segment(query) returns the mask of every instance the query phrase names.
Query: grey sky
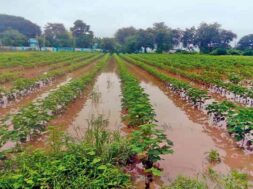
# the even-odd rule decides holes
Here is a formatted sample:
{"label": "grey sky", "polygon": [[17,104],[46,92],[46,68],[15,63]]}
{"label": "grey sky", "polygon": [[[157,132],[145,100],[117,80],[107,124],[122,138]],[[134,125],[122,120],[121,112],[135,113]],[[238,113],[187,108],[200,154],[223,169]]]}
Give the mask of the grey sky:
{"label": "grey sky", "polygon": [[194,25],[197,26],[202,22],[218,22],[223,25],[224,28],[232,30],[240,37],[253,32],[253,0],[0,0],[0,13],[22,16],[42,26],[43,26],[48,22],[59,22],[64,23],[66,27],[70,27],[76,19],[81,19],[88,23],[97,36],[113,36],[114,33],[118,28],[132,25],[138,28],[145,28],[150,26],[155,22],[164,22],[171,27],[175,28],[178,27],[182,28],[189,27]]}

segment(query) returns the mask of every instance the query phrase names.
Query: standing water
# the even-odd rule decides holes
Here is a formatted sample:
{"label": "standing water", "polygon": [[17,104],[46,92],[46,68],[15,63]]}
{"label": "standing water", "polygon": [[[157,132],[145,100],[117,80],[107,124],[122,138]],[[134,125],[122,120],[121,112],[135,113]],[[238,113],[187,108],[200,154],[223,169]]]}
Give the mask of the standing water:
{"label": "standing water", "polygon": [[108,129],[115,131],[119,130],[124,126],[121,122],[121,98],[120,79],[116,73],[116,69],[115,64],[112,59],[105,71],[100,74],[97,79],[90,95],[82,109],[77,115],[74,120],[69,127],[67,132],[72,136],[76,138],[82,137],[88,127],[88,120],[91,120],[93,116],[98,117],[99,115],[103,115],[103,118],[108,120]]}

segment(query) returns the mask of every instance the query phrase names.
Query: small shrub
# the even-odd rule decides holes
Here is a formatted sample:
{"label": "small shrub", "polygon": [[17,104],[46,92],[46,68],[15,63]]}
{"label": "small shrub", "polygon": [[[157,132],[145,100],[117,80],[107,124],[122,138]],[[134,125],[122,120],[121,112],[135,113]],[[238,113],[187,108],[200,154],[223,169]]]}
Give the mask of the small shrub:
{"label": "small shrub", "polygon": [[219,152],[216,150],[210,150],[212,151],[208,152],[208,161],[212,163],[219,163],[221,160]]}
{"label": "small shrub", "polygon": [[253,50],[247,50],[243,51],[242,55],[247,56],[253,56]]}
{"label": "small shrub", "polygon": [[169,186],[164,188],[165,189],[207,189],[207,188],[206,184],[196,179],[191,179],[186,177],[180,176]]}
{"label": "small shrub", "polygon": [[228,54],[226,49],[222,48],[218,48],[209,53],[212,55],[227,55]]}
{"label": "small shrub", "polygon": [[230,49],[226,52],[230,55],[240,55],[243,53],[239,50],[235,49]]}

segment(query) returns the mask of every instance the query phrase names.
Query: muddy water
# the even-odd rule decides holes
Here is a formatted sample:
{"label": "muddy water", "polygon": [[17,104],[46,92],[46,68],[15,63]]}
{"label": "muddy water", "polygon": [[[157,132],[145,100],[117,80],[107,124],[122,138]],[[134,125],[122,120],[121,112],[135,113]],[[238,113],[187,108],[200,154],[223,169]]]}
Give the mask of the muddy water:
{"label": "muddy water", "polygon": [[[174,142],[174,154],[163,156],[164,160],[160,161],[160,166],[164,169],[160,180],[155,184],[168,183],[179,175],[189,176],[193,177],[204,172],[210,166],[206,158],[207,156],[206,152],[210,151],[212,149],[218,150],[222,158],[222,162],[217,165],[213,165],[213,168],[223,173],[227,173],[231,169],[238,169],[247,173],[253,177],[253,156],[245,154],[241,149],[237,148],[235,143],[231,139],[225,132],[213,126],[208,123],[208,117],[198,110],[193,108],[178,97],[165,88],[164,84],[146,72],[132,65],[128,65],[130,69],[141,81],[141,86],[145,89],[145,93],[149,94],[151,102],[157,114],[158,125],[165,130],[166,135]],[[138,187],[143,183],[141,176],[137,182]]]}
{"label": "muddy water", "polygon": [[121,122],[121,97],[120,80],[117,74],[116,75],[116,71],[115,62],[111,61],[105,71],[100,74],[97,79],[90,95],[82,109],[77,115],[74,120],[70,125],[67,131],[71,135],[76,138],[80,138],[87,128],[88,124],[87,120],[90,120],[93,115],[96,119],[99,115],[103,115],[103,118],[108,120],[108,129],[115,131],[115,130],[119,130],[124,126]]}
{"label": "muddy water", "polygon": [[[111,130],[119,130],[125,126],[121,122],[121,97],[120,80],[116,72],[116,65],[113,60],[108,63],[108,65],[103,71],[96,79],[93,84],[90,84],[85,90],[83,95],[75,101],[68,106],[63,114],[58,116],[47,125],[57,126],[58,129],[65,132],[74,138],[79,139],[83,137],[85,132],[88,127],[88,123],[87,120],[90,120],[92,116],[96,117],[103,113],[104,119],[108,119],[108,128]],[[27,146],[32,146],[32,149],[39,148],[45,148],[47,143],[47,135],[46,133],[42,136],[37,138],[30,142]]]}

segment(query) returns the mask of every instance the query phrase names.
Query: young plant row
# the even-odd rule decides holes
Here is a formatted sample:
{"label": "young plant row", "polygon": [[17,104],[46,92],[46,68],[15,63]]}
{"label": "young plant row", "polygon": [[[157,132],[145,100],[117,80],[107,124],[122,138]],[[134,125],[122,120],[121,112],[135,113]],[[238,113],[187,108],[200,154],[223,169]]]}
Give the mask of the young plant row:
{"label": "young plant row", "polygon": [[252,79],[253,71],[253,61],[252,57],[230,56],[221,56],[199,55],[194,55],[172,54],[142,54],[137,57],[142,57],[146,59],[154,61],[158,61],[167,65],[176,67],[186,71],[198,71],[196,72],[201,73],[209,72],[214,74],[227,80],[232,74],[237,74],[240,78],[245,79]]}
{"label": "young plant row", "polygon": [[161,159],[161,155],[165,154],[169,154],[173,152],[171,149],[172,143],[165,135],[162,130],[158,129],[155,123],[155,113],[149,100],[148,96],[133,75],[129,73],[125,64],[123,60],[118,56],[114,56],[118,64],[119,68],[120,77],[122,82],[122,90],[123,96],[122,103],[123,109],[125,114],[123,118],[127,121],[127,125],[131,127],[135,127],[135,131],[132,132],[129,137],[130,139],[130,145],[131,149],[134,154],[136,159],[141,162],[147,174],[146,187],[148,189],[151,181],[152,183],[152,175],[156,176],[160,176],[160,169],[154,164]]}
{"label": "young plant row", "polygon": [[18,72],[3,72],[5,73],[1,73],[0,78],[0,84],[3,84],[10,81],[17,80],[15,79],[19,78],[20,73]]}
{"label": "young plant row", "polygon": [[122,104],[124,112],[128,112],[127,113],[124,118],[128,125],[135,127],[146,123],[150,123],[154,122],[155,118],[155,113],[149,101],[148,95],[144,93],[144,92],[143,88],[139,86],[139,82],[128,72],[126,67],[125,66],[123,61],[117,56],[116,55],[116,59],[118,63],[120,72],[120,76],[122,81],[122,89],[123,95]]}
{"label": "young plant row", "polygon": [[51,120],[57,115],[63,112],[68,104],[77,98],[87,86],[95,77],[98,71],[104,66],[107,61],[109,56],[107,54],[103,59],[99,61],[95,68],[87,74],[86,74],[79,79],[74,80],[51,93],[46,98],[32,103],[26,107],[22,108],[17,114],[8,116],[3,120],[0,130],[0,146],[4,145],[7,141],[21,142],[25,142],[29,136],[42,132],[45,128],[46,124]]}
{"label": "young plant row", "polygon": [[0,58],[0,68],[4,68],[9,67],[7,68],[18,67],[23,67],[28,68],[53,64],[55,64],[55,62],[61,62],[66,60],[70,60],[81,55],[83,53],[74,53],[66,52],[68,53],[61,52],[61,53],[41,52],[14,52],[16,53],[11,52],[13,53],[1,53]]}
{"label": "young plant row", "polygon": [[162,81],[168,84],[169,88],[173,90],[173,91],[177,93],[181,96],[195,105],[201,105],[203,104],[205,100],[209,98],[206,91],[196,88],[193,87],[189,84],[185,82],[169,76],[160,72],[156,69],[140,61],[135,60],[128,56],[124,55],[122,55],[123,58],[132,63],[140,67],[148,72],[153,75],[157,77]]}
{"label": "young plant row", "polygon": [[[64,58],[64,60],[59,60],[50,66],[47,71],[55,70],[72,64],[75,63],[79,62],[85,59],[87,59],[95,55],[89,54],[84,54],[86,55],[79,54],[78,56],[68,57],[69,58]],[[15,81],[19,79],[24,79],[26,78],[22,77],[22,72],[27,71],[25,70],[20,70],[14,71],[10,70],[12,71],[8,71],[1,73],[0,78],[0,84],[4,84],[7,82],[12,82],[15,86]],[[15,88],[15,87],[16,86],[12,87]]]}
{"label": "young plant row", "polygon": [[217,77],[216,76],[215,74],[206,72],[204,75],[193,73],[177,68],[177,63],[173,64],[173,66],[169,66],[156,60],[157,61],[152,61],[145,59],[143,59],[137,56],[132,56],[135,60],[144,61],[149,64],[169,71],[170,72],[199,83],[206,85],[212,89],[215,91],[213,92],[219,93],[223,95],[227,95],[231,93],[235,94],[234,95],[234,101],[238,100],[242,103],[246,105],[253,106],[253,90],[246,87],[244,87],[232,82],[225,82],[221,79]]}
{"label": "young plant row", "polygon": [[[240,107],[235,105],[234,103],[225,101],[220,103],[218,102],[206,103],[207,96],[201,97],[201,92],[196,94],[199,100],[191,100],[193,102],[197,102],[201,104],[206,104],[202,107],[207,110],[208,114],[212,114],[214,117],[214,121],[217,123],[224,121],[227,131],[238,141],[240,141],[245,148],[252,150],[253,146],[252,144],[253,140],[253,125],[252,127],[253,121],[253,108]],[[195,93],[191,93],[192,90],[188,92],[187,89],[189,85],[175,79],[174,80],[156,70],[156,69],[142,62],[134,60],[128,57],[122,56],[127,60],[139,66],[150,73],[159,78],[164,82],[168,82],[172,85],[169,85],[172,90],[179,91],[181,97],[185,98],[184,93],[182,96],[182,91],[186,90],[185,95],[189,96],[190,99],[192,95],[196,99]],[[193,89],[191,87],[189,89]]]}
{"label": "young plant row", "polygon": [[225,122],[225,126],[230,135],[231,135],[237,140],[241,147],[243,147],[248,150],[251,151],[253,150],[253,108],[246,108],[237,106],[232,103],[227,101],[222,101],[224,102],[214,102],[206,107],[208,114],[213,116],[213,121],[217,123],[221,122]]}
{"label": "young plant row", "polygon": [[14,87],[9,91],[8,92],[4,91],[0,91],[0,107],[4,107],[5,106],[11,101],[13,101],[21,97],[23,97],[35,90],[40,88],[48,84],[58,77],[62,76],[68,73],[78,69],[86,65],[91,63],[100,57],[102,56],[100,55],[97,55],[90,57],[87,59],[77,63],[74,63],[69,66],[49,71],[48,73],[33,79],[27,79],[21,78],[17,80],[16,81]]}

